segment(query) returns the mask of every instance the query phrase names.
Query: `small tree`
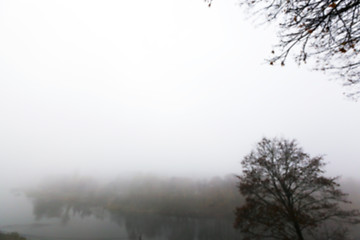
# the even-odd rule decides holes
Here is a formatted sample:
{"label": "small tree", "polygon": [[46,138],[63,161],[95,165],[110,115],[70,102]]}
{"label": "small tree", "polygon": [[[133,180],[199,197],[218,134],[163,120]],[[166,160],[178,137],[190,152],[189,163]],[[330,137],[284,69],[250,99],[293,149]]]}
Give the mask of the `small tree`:
{"label": "small tree", "polygon": [[324,224],[328,224],[330,220],[339,220],[354,224],[360,223],[359,212],[355,210],[341,210],[339,203],[351,203],[345,199],[346,195],[339,189],[339,185],[336,181],[338,177],[330,178],[324,176],[324,164],[322,156],[311,157],[298,147],[296,141],[290,141],[282,139],[268,139],[264,138],[257,145],[254,151],[245,157],[242,162],[243,173],[238,178],[240,182],[239,187],[240,192],[245,198],[245,205],[236,208],[236,217],[234,226],[242,232],[246,239],[287,239],[292,240],[297,239],[301,240],[308,236],[314,235]]}

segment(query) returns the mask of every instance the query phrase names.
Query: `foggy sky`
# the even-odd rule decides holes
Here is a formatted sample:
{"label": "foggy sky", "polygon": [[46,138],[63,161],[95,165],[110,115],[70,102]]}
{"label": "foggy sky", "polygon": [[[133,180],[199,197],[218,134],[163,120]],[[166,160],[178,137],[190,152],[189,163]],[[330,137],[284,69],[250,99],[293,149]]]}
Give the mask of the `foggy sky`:
{"label": "foggy sky", "polygon": [[72,173],[101,176],[138,172],[192,176],[207,176],[241,172],[240,161],[262,137],[276,137],[296,138],[306,151],[313,155],[326,154],[328,174],[357,177],[360,164],[360,103],[346,99],[342,93],[345,89],[322,73],[310,71],[311,65],[298,66],[290,61],[285,67],[268,66],[263,59],[269,56],[276,39],[274,28],[255,27],[233,0],[215,1],[210,9],[202,0],[102,1],[58,1],[52,0],[34,1],[0,0],[0,144],[1,182],[11,183],[24,179],[37,179],[44,175]]}

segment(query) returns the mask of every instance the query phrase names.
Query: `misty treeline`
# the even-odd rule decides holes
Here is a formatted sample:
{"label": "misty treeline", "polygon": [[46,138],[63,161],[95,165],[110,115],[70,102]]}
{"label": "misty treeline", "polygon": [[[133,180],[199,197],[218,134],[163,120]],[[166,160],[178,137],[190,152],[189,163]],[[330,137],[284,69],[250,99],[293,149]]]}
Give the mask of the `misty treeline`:
{"label": "misty treeline", "polygon": [[[243,204],[244,200],[240,194],[237,187],[237,178],[233,175],[228,175],[224,177],[215,177],[208,179],[197,179],[174,177],[162,177],[150,175],[139,175],[139,176],[128,178],[118,178],[109,182],[102,182],[90,177],[76,176],[62,177],[47,179],[36,188],[26,190],[26,195],[34,202],[34,212],[39,218],[44,217],[53,217],[58,216],[59,212],[71,210],[83,215],[88,214],[82,209],[87,209],[99,207],[112,211],[128,212],[135,213],[155,213],[163,215],[186,217],[233,217],[234,213],[234,208]],[[340,183],[343,191],[349,194],[349,200],[352,201],[351,207],[360,209],[360,182],[353,179],[343,179]],[[58,207],[49,208],[45,205],[54,206],[54,203],[58,203]],[[45,206],[46,211],[41,211],[41,206]]]}
{"label": "misty treeline", "polygon": [[86,177],[73,176],[68,178],[59,178],[47,180],[36,189],[27,190],[26,195],[33,200],[34,208],[34,213],[38,218],[47,217],[58,217],[61,213],[64,221],[69,218],[68,214],[77,213],[83,216],[93,214],[89,209],[100,208],[106,209],[113,212],[158,214],[167,216],[186,217],[233,217],[234,207],[240,205],[243,201],[236,187],[237,183],[235,177],[231,175],[224,177],[215,177],[210,179],[196,180],[188,178],[168,178],[155,176],[143,175],[131,178],[119,178],[113,181],[106,183],[102,183],[92,178]]}
{"label": "misty treeline", "polygon": [[37,220],[52,218],[59,218],[64,225],[75,215],[82,217],[92,216],[101,219],[110,218],[111,221],[125,227],[129,239],[139,239],[139,233],[147,239],[200,240],[239,239],[241,233],[232,227],[234,206],[243,203],[236,186],[236,180],[235,176],[217,177],[209,179],[197,180],[186,178],[169,178],[145,175],[129,178],[120,178],[106,183],[97,181],[92,178],[75,176],[64,178],[47,179],[36,189],[27,190],[26,194],[33,201],[33,212]]}
{"label": "misty treeline", "polygon": [[[216,226],[230,239],[237,239],[239,233],[232,229],[235,208],[244,204],[245,200],[238,191],[238,180],[234,174],[223,177],[216,177],[208,179],[199,179],[168,177],[162,177],[150,175],[140,175],[132,178],[120,178],[107,182],[98,181],[93,178],[76,176],[48,179],[36,188],[27,190],[26,194],[33,201],[33,213],[38,220],[44,218],[59,218],[65,224],[74,214],[83,217],[92,215],[98,218],[104,218],[110,214],[111,220],[118,223],[124,222],[129,235],[136,235],[135,232],[141,232],[149,236],[159,236],[164,233],[163,229],[169,227],[168,233],[177,235],[172,226],[176,224],[191,235],[195,228],[203,228],[204,235]],[[352,179],[341,180],[341,188],[344,192],[349,193],[349,199],[352,203],[349,208],[360,208],[360,182]],[[350,235],[359,236],[360,232],[355,228],[350,229]],[[205,223],[195,219],[208,219]],[[180,233],[178,238],[174,237],[170,239],[182,239]],[[206,239],[211,239],[208,235]]]}

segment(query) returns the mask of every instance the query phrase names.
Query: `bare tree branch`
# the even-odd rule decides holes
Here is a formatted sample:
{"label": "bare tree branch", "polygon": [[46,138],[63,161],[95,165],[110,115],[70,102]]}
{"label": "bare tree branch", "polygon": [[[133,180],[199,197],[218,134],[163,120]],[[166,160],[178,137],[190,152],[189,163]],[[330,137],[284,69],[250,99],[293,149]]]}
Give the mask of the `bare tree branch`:
{"label": "bare tree branch", "polygon": [[[246,9],[251,16],[257,19],[263,19],[269,22],[274,22],[279,23],[279,42],[275,47],[273,54],[268,60],[271,65],[278,62],[282,65],[284,65],[290,53],[294,53],[295,59],[299,64],[306,63],[308,59],[315,59],[315,65],[314,69],[329,72],[336,75],[336,79],[341,81],[343,85],[349,88],[347,91],[348,96],[356,97],[360,97],[360,22],[360,0],[238,0],[240,6]],[[213,0],[204,0],[210,5]]]}
{"label": "bare tree branch", "polygon": [[243,174],[239,176],[239,189],[247,201],[244,205],[236,209],[236,218],[234,226],[242,231],[248,239],[303,239],[307,236],[314,235],[323,225],[331,220],[335,220],[355,224],[360,223],[360,212],[356,210],[342,210],[339,205],[341,203],[348,204],[347,195],[339,189],[338,178],[330,178],[323,176],[325,164],[321,156],[312,158],[301,149],[294,140],[290,141],[279,139],[268,139],[264,138],[249,155],[244,158],[242,162]]}

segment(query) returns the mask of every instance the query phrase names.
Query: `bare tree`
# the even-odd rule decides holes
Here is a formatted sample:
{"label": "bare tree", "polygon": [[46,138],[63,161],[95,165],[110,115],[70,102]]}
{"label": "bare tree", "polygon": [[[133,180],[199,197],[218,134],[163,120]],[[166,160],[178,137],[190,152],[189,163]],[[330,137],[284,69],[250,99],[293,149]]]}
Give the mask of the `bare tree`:
{"label": "bare tree", "polygon": [[[360,0],[238,0],[240,5],[247,8],[251,15],[261,19],[265,19],[270,22],[274,21],[279,23],[279,42],[276,46],[269,60],[270,64],[274,64],[278,62],[283,66],[290,52],[294,50],[296,59],[299,63],[305,62],[313,56],[316,61],[316,70],[330,71],[337,74],[340,78],[343,84],[352,88],[347,94],[351,96],[360,96],[360,58],[359,54],[360,48],[359,44],[360,36]],[[210,4],[212,0],[204,0]]]}
{"label": "bare tree", "polygon": [[360,213],[356,210],[344,210],[340,208],[339,204],[351,203],[346,200],[346,195],[340,190],[336,177],[332,178],[324,177],[324,164],[322,156],[311,157],[298,147],[296,141],[291,141],[280,139],[268,139],[264,138],[257,145],[254,151],[245,157],[242,162],[243,173],[239,177],[239,190],[246,200],[243,206],[236,208],[236,217],[234,226],[242,232],[246,239],[284,239],[292,240],[297,239],[302,240],[307,236],[315,236],[318,231],[331,220],[355,224],[360,223]]}

